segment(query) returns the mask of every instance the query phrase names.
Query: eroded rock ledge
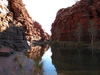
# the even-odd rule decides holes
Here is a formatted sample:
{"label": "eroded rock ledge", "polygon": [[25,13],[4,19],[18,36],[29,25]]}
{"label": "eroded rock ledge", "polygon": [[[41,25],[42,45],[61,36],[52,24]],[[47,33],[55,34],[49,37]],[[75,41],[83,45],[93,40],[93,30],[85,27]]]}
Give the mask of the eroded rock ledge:
{"label": "eroded rock ledge", "polygon": [[29,15],[26,9],[24,4],[23,4],[22,0],[0,0],[0,46],[10,46],[8,47],[14,48],[19,50],[28,49],[29,47],[27,43],[27,42],[29,43],[33,41],[34,40],[38,40],[36,41],[43,40],[49,40],[49,35],[45,32],[43,30],[40,24],[37,22],[33,20],[32,19]]}
{"label": "eroded rock ledge", "polygon": [[77,24],[80,23],[82,27],[82,34],[81,41],[90,41],[91,37],[89,34],[88,30],[89,26],[89,21],[92,20],[93,20],[95,28],[96,26],[97,28],[97,33],[95,37],[95,40],[98,41],[100,40],[100,34],[99,36],[100,32],[100,0],[83,0],[79,1],[75,4],[72,6],[67,8],[63,8],[58,11],[57,14],[55,21],[53,22],[51,31],[52,33],[51,39],[53,40],[66,41],[77,41],[77,39],[75,35],[74,34],[74,33],[78,27]]}

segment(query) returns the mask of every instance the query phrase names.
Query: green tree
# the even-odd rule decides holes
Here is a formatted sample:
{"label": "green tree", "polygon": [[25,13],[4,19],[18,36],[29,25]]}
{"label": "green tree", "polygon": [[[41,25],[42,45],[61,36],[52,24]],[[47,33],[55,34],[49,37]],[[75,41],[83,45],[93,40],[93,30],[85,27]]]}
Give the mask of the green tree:
{"label": "green tree", "polygon": [[55,31],[55,36],[54,34],[55,40],[59,40],[60,34],[60,28],[57,28],[56,26]]}
{"label": "green tree", "polygon": [[79,42],[81,41],[82,33],[82,27],[81,23],[78,22],[76,30],[74,34],[78,39],[78,43]]}
{"label": "green tree", "polygon": [[91,34],[89,34],[91,37],[91,45],[93,45],[94,40],[97,33],[97,28],[98,27],[94,26],[94,24],[93,20],[91,20],[89,21],[89,25],[88,32]]}

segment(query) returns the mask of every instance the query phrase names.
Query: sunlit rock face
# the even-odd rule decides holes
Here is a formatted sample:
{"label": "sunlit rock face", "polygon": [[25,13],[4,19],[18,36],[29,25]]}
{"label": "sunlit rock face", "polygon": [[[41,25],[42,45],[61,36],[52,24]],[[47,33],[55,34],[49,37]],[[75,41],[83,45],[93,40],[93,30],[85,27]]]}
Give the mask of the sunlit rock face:
{"label": "sunlit rock face", "polygon": [[23,4],[22,0],[0,0],[0,43],[1,41],[0,45],[9,46],[13,48],[19,49],[20,47],[20,50],[26,49],[30,47],[28,46],[27,42],[29,43],[33,41],[34,40],[38,40],[36,41],[43,40],[49,40],[49,35],[44,31],[43,30],[40,24],[37,22],[33,20],[32,19],[28,13],[26,9],[24,4]]}
{"label": "sunlit rock face", "polygon": [[75,35],[74,34],[77,28],[78,28],[77,24],[80,23],[82,27],[82,32],[81,41],[89,41],[91,38],[88,31],[89,25],[89,21],[92,20],[93,20],[94,24],[95,27],[96,25],[97,29],[97,33],[95,37],[95,40],[98,40],[96,41],[100,40],[100,34],[99,36],[100,32],[100,20],[99,22],[100,18],[100,0],[82,0],[80,1],[79,1],[75,4],[72,6],[67,8],[63,8],[58,11],[57,14],[55,21],[52,23],[52,27],[51,32],[52,32],[51,39],[53,40],[68,41],[76,41],[77,39]]}

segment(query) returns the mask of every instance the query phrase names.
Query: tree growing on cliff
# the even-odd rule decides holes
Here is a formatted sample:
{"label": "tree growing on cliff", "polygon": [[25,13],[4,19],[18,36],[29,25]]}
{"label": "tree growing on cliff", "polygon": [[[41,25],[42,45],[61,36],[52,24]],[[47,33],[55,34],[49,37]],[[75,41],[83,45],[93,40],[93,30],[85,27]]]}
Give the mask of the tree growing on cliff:
{"label": "tree growing on cliff", "polygon": [[82,33],[82,27],[81,23],[78,22],[76,30],[74,34],[77,38],[79,43],[81,41]]}
{"label": "tree growing on cliff", "polygon": [[89,25],[88,32],[91,34],[89,34],[91,37],[91,45],[93,45],[94,40],[97,33],[97,28],[98,27],[94,26],[94,21],[92,20],[89,21]]}
{"label": "tree growing on cliff", "polygon": [[54,34],[55,40],[59,41],[60,33],[60,28],[56,27],[55,30],[55,36]]}

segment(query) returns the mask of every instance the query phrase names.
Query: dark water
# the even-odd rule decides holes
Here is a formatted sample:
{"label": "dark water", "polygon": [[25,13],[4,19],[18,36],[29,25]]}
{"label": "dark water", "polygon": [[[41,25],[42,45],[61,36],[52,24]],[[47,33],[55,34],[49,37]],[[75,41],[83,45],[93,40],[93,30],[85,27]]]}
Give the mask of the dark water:
{"label": "dark water", "polygon": [[60,75],[100,75],[100,50],[95,50],[86,48],[82,48],[72,49],[73,48],[69,49],[56,49],[52,48],[52,55],[53,53],[52,57],[53,63],[57,71],[57,74]]}
{"label": "dark water", "polygon": [[[40,48],[42,49],[37,51],[40,51],[40,57],[37,56],[39,60],[40,63],[43,62],[43,67],[42,65],[43,71],[43,75],[100,75],[100,50],[96,50],[85,48],[69,49],[63,49],[55,48],[47,47],[49,48],[45,47],[47,48]],[[44,53],[43,51],[44,49]]]}

